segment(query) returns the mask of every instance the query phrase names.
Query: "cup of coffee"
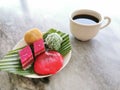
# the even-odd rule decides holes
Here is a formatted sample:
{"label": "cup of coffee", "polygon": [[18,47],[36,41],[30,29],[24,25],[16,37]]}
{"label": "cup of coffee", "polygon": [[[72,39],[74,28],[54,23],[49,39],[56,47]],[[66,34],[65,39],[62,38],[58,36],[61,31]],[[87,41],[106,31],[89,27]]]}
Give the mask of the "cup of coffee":
{"label": "cup of coffee", "polygon": [[83,9],[79,10],[77,10],[71,13],[70,16],[70,30],[74,37],[78,39],[78,40],[85,41],[89,40],[96,36],[99,31],[100,30],[104,28],[109,25],[111,21],[110,17],[106,16],[103,16],[99,13],[93,10]]}

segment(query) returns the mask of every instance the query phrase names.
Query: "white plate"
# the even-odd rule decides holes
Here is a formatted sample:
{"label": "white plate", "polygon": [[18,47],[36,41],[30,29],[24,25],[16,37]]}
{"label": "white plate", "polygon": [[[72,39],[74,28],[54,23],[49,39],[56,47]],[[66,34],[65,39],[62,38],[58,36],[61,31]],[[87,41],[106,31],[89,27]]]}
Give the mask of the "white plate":
{"label": "white plate", "polygon": [[[64,58],[64,62],[62,67],[61,68],[58,72],[62,70],[68,63],[71,57],[71,50]],[[39,75],[35,74],[31,74],[29,75],[25,75],[25,77],[34,78],[42,78],[47,77],[52,75]],[[23,40],[25,39],[21,39],[16,45],[13,49],[16,49],[27,45],[25,41]]]}

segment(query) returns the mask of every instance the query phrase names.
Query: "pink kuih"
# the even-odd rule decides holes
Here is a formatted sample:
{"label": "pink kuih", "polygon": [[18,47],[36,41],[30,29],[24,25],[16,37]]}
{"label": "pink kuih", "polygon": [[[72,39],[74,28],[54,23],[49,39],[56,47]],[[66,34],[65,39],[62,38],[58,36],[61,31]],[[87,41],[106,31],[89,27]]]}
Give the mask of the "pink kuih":
{"label": "pink kuih", "polygon": [[44,52],[45,50],[44,42],[43,39],[41,39],[33,43],[34,51],[34,55],[36,56]]}
{"label": "pink kuih", "polygon": [[19,51],[20,60],[22,65],[23,70],[25,70],[29,68],[34,61],[33,58],[32,52],[30,46],[26,46],[26,47]]}

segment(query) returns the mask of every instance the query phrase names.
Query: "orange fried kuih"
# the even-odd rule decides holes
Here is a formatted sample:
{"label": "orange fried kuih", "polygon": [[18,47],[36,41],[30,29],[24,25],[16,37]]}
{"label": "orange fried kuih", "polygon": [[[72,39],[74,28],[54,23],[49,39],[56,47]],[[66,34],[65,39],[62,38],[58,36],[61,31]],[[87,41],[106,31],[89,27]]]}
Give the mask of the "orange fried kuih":
{"label": "orange fried kuih", "polygon": [[38,40],[43,38],[42,32],[38,29],[36,28],[34,28],[29,30],[25,33],[24,38],[24,39],[28,45],[29,45]]}

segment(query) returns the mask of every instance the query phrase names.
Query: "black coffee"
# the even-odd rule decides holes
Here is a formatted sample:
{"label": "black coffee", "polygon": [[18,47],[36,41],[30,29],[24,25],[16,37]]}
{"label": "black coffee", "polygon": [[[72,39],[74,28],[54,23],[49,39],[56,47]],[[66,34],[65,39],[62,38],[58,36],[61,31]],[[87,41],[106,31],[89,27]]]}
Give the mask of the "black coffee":
{"label": "black coffee", "polygon": [[100,20],[95,17],[91,15],[83,14],[79,15],[77,15],[73,17],[73,20],[78,23],[85,24],[94,24],[100,22],[98,21]]}

